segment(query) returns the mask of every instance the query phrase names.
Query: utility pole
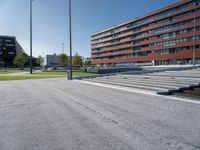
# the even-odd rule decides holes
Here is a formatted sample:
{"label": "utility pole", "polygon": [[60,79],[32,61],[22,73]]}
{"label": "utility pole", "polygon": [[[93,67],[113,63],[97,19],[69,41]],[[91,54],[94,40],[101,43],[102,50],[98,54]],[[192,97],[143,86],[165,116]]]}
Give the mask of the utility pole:
{"label": "utility pole", "polygon": [[69,65],[69,73],[68,71],[69,75],[68,73],[68,79],[70,80],[74,79],[72,77],[72,36],[71,21],[71,0],[69,0],[69,34],[70,38],[69,36],[70,40],[69,43],[70,41],[70,50]]}
{"label": "utility pole", "polygon": [[32,66],[32,4],[33,0],[30,0],[30,61],[29,59],[30,63],[30,74],[32,74],[32,69],[33,71]]}

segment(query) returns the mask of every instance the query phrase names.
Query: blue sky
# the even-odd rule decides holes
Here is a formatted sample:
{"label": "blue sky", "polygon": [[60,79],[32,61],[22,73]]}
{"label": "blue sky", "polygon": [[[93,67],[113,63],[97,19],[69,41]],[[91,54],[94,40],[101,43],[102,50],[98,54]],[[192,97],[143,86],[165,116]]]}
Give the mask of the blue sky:
{"label": "blue sky", "polygon": [[[73,53],[77,52],[83,56],[88,57],[90,56],[90,36],[96,32],[113,26],[133,19],[155,10],[163,7],[181,1],[179,0],[72,0],[72,14],[73,46]],[[65,43],[65,51],[67,54],[69,50],[68,35],[68,0],[34,0],[33,3],[33,55],[37,57],[39,55],[43,55],[56,53],[58,54],[62,52],[62,43]],[[5,35],[16,36],[19,43],[20,43],[27,53],[29,53],[29,0],[0,0],[0,35]]]}

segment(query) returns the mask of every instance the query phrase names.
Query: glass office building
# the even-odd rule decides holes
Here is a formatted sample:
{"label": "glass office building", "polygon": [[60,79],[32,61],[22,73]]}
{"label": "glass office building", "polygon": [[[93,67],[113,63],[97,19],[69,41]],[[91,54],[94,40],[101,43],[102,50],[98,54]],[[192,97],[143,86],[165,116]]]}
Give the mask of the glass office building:
{"label": "glass office building", "polygon": [[0,36],[0,66],[3,67],[11,67],[13,66],[13,62],[14,58],[17,54],[22,52],[24,51],[23,49],[18,42],[17,43],[16,37],[8,36]]}

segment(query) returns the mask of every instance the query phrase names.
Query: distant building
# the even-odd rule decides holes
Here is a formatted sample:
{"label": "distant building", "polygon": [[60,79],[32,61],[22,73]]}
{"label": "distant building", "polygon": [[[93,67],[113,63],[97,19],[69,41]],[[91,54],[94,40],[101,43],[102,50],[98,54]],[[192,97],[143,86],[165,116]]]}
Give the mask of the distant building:
{"label": "distant building", "polygon": [[91,46],[92,64],[103,66],[115,66],[128,65],[126,66],[135,65],[140,65],[144,64],[149,65],[159,65],[182,64],[192,64],[194,55],[196,59],[196,63],[200,63],[200,0],[182,0],[182,1],[158,10],[152,12],[140,17],[134,19],[128,22],[123,23],[113,27],[96,33],[92,35],[91,40]]}
{"label": "distant building", "polygon": [[16,37],[10,36],[4,36],[0,35],[0,66],[7,67],[12,67],[13,65],[13,61],[15,56],[19,53],[24,52],[23,48],[22,48],[18,42],[17,43]]}
{"label": "distant building", "polygon": [[[32,63],[33,67],[36,67],[41,65],[37,63],[37,58],[36,58],[32,56]],[[27,61],[28,62],[24,65],[27,67],[31,66],[30,65],[30,56],[28,56]]]}
{"label": "distant building", "polygon": [[90,66],[91,64],[91,58],[89,57],[85,58],[82,58],[83,65],[86,66]]}
{"label": "distant building", "polygon": [[55,67],[59,66],[58,56],[55,54],[51,55],[46,55],[46,66],[51,67]]}
{"label": "distant building", "polygon": [[82,58],[85,60],[83,61],[91,61],[91,57]]}

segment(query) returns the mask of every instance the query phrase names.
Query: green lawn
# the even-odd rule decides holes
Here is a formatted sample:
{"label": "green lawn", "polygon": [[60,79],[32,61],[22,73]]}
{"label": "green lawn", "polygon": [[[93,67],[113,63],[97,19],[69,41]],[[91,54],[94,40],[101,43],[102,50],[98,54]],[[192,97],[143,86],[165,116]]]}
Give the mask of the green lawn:
{"label": "green lawn", "polygon": [[20,80],[33,79],[39,79],[54,78],[63,78],[66,76],[14,76],[10,75],[8,76],[0,76],[0,81],[16,80]]}
{"label": "green lawn", "polygon": [[35,72],[32,74],[43,75],[65,75],[66,77],[67,73],[65,72],[60,72],[52,71],[49,71],[45,72]]}
{"label": "green lawn", "polygon": [[[54,71],[44,72],[34,72],[35,76],[33,75],[7,75],[5,74],[10,74],[18,72],[21,72],[21,70],[12,70],[6,71],[2,70],[1,72],[0,70],[0,74],[4,74],[0,76],[0,81],[17,80],[35,79],[39,79],[54,78],[62,78],[67,77],[67,73],[65,72],[58,72]],[[77,72],[73,72],[73,76],[75,77],[84,76],[90,76],[97,75],[93,73]]]}
{"label": "green lawn", "polygon": [[23,70],[0,70],[0,74],[10,74],[14,73],[23,72]]}
{"label": "green lawn", "polygon": [[[34,72],[34,74],[41,75],[63,75],[67,76],[67,73],[65,72],[60,72],[52,71],[49,71],[45,72]],[[92,73],[78,72],[73,72],[73,76],[77,76],[75,77],[80,76],[93,76],[97,74]]]}

